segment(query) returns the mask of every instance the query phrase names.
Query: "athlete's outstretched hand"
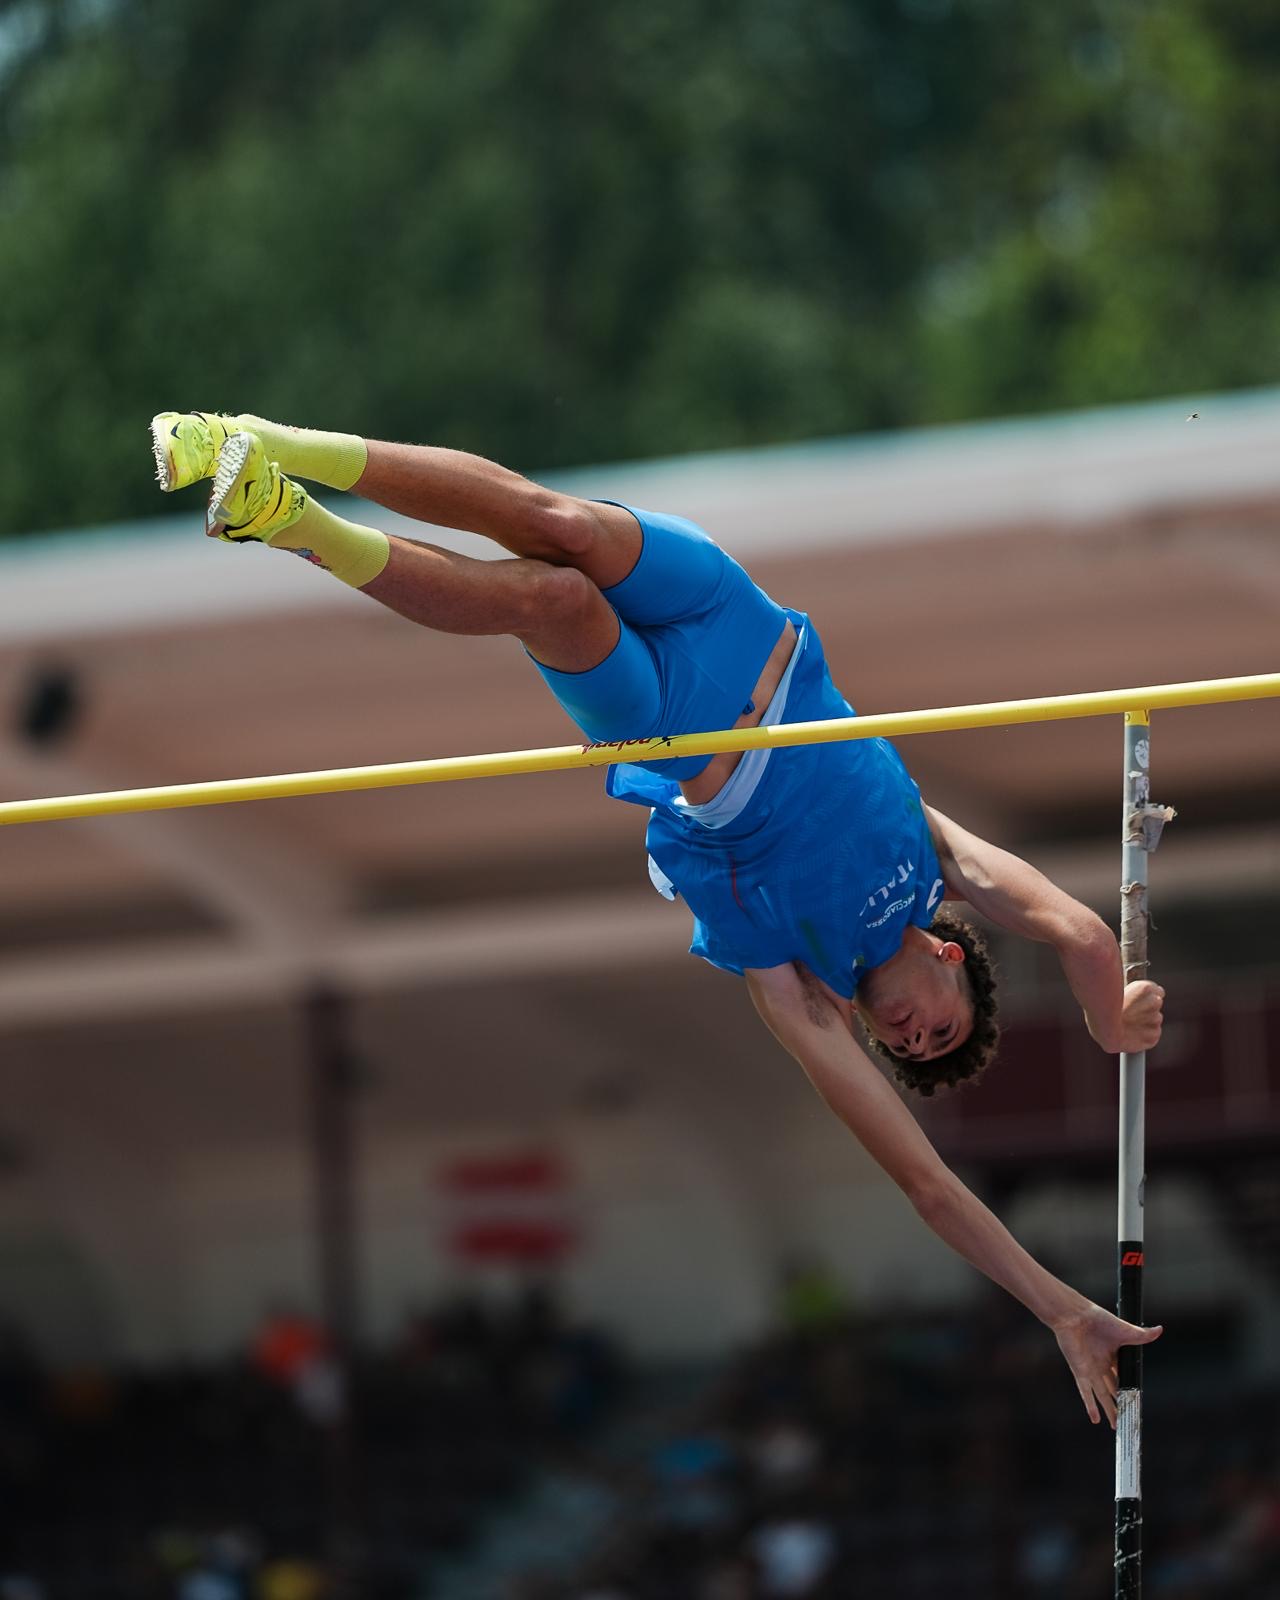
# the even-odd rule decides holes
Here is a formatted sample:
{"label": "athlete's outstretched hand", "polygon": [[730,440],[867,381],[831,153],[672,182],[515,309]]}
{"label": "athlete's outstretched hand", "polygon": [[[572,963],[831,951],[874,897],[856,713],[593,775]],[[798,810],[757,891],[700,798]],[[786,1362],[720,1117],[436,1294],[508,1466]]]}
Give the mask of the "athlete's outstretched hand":
{"label": "athlete's outstretched hand", "polygon": [[1163,1020],[1162,1010],[1165,991],[1160,985],[1148,980],[1136,980],[1127,984],[1123,993],[1120,1051],[1124,1053],[1140,1053],[1154,1048],[1160,1039]]}
{"label": "athlete's outstretched hand", "polygon": [[1097,1305],[1089,1304],[1054,1327],[1055,1338],[1071,1369],[1090,1421],[1096,1424],[1103,1413],[1115,1428],[1117,1381],[1116,1352],[1120,1346],[1150,1344],[1162,1334],[1162,1327],[1144,1328],[1125,1322]]}

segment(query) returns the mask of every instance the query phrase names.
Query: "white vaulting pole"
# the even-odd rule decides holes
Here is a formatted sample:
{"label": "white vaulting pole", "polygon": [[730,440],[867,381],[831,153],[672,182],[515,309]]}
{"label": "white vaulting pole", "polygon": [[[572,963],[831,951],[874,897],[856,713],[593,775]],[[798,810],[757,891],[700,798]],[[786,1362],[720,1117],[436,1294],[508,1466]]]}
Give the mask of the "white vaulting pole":
{"label": "white vaulting pole", "polygon": [[[1134,709],[1125,713],[1123,845],[1121,903],[1121,951],[1125,984],[1147,975],[1148,923],[1147,895],[1148,857],[1172,811],[1150,804],[1150,732],[1148,711]],[[1141,1325],[1143,1317],[1145,1143],[1145,1053],[1120,1055],[1120,1081],[1118,1185],[1117,1314],[1122,1320]],[[1118,1353],[1115,1507],[1115,1600],[1140,1600],[1142,1583],[1141,1421],[1142,1381],[1141,1346],[1123,1346]]]}

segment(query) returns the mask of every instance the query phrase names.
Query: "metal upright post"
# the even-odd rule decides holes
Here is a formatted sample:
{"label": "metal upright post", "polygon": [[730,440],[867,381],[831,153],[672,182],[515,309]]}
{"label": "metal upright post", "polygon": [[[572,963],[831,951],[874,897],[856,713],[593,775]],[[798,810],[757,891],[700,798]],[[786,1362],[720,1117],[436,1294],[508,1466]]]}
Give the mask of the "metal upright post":
{"label": "metal upright post", "polygon": [[359,1335],[357,1240],[352,1102],[355,1075],[348,1006],[339,991],[320,983],[305,998],[306,1071],[308,1075],[321,1313],[331,1343],[338,1387],[337,1408],[324,1430],[328,1496],[328,1542],[335,1561],[347,1560],[360,1529],[352,1367]]}
{"label": "metal upright post", "polygon": [[[1157,845],[1162,827],[1173,812],[1150,804],[1150,735],[1148,711],[1129,710],[1125,714],[1125,781],[1121,907],[1121,951],[1125,984],[1147,976],[1148,921],[1147,901],[1148,855]],[[1145,1144],[1145,1053],[1120,1055],[1120,1111],[1118,1181],[1117,1315],[1127,1322],[1142,1324],[1143,1312]],[[1115,1509],[1115,1600],[1138,1600],[1141,1594],[1142,1546],[1141,1446],[1142,1355],[1140,1346],[1123,1346],[1118,1353]]]}

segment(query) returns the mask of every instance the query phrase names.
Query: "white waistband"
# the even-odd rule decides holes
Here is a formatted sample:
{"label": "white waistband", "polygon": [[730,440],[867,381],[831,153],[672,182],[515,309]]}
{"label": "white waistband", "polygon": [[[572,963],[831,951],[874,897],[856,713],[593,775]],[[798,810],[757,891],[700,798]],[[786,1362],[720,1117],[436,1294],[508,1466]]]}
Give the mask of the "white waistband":
{"label": "white waistband", "polygon": [[[709,801],[699,805],[690,804],[681,795],[673,801],[674,806],[688,814],[702,826],[712,829],[723,827],[739,817],[757,789],[772,751],[769,747],[746,751],[720,792]],[[782,720],[793,674],[804,643],[805,632],[802,628],[777,688],[761,719],[762,725],[776,724]]]}

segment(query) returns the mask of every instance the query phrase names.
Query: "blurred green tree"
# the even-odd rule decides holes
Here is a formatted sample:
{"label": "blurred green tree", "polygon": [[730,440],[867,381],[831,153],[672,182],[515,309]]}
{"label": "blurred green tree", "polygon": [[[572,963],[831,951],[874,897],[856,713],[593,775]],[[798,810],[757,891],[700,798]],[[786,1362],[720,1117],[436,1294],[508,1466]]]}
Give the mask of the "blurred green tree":
{"label": "blurred green tree", "polygon": [[359,8],[265,0],[241,16],[210,0],[13,0],[0,8],[0,530],[12,533],[155,511],[143,425],[167,405],[250,410],[389,436],[436,439],[536,468],[1271,381],[1280,351],[1272,188],[1279,124],[1280,14],[1265,0],[1064,0],[1049,8],[1004,0],[582,0],[369,0]]}

